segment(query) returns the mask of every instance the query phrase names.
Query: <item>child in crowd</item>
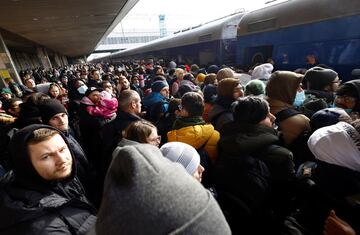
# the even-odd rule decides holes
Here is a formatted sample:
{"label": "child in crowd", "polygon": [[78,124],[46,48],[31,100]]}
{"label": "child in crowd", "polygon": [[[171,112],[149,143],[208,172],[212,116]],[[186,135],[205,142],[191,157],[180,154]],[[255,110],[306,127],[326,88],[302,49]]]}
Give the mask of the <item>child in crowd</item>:
{"label": "child in crowd", "polygon": [[92,104],[86,107],[86,111],[92,116],[101,116],[105,119],[109,121],[114,119],[116,117],[116,113],[118,105],[118,103],[117,99],[112,97],[111,94],[106,91],[102,91],[99,89],[94,87],[90,87],[86,92],[84,97],[83,99],[84,103],[85,101],[89,104]]}
{"label": "child in crowd", "polygon": [[67,92],[66,89],[62,88],[59,84],[55,83],[52,83],[49,85],[48,94],[52,99],[56,99],[60,101],[60,103],[64,105],[65,108],[68,108],[69,102],[69,100],[67,96]]}

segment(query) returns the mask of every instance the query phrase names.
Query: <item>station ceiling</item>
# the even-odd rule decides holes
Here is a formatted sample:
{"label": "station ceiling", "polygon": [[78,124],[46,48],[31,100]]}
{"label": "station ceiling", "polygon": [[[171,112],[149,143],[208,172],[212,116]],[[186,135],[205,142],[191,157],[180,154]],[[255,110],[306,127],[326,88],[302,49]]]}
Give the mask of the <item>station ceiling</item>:
{"label": "station ceiling", "polygon": [[59,53],[71,57],[76,57],[88,55],[93,52],[100,41],[108,35],[114,28],[126,15],[139,0],[1,0],[2,15],[0,13],[0,27],[6,30]]}

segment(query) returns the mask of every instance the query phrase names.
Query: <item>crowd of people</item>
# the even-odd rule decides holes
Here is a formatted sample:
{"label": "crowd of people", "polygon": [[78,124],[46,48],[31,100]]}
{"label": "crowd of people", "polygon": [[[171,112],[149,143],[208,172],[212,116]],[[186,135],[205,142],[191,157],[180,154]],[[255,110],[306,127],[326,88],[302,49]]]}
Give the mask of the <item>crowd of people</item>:
{"label": "crowd of people", "polygon": [[0,222],[0,234],[169,234],[336,234],[353,235],[360,232],[360,79],[350,78],[343,82],[336,71],[325,65],[293,71],[275,71],[272,63],[257,64],[246,72],[226,66],[204,66],[148,61],[119,64],[80,64],[48,70],[37,69],[20,72],[22,83],[17,83],[10,78],[5,78],[6,87],[1,89],[0,108],[0,213],[5,216]]}

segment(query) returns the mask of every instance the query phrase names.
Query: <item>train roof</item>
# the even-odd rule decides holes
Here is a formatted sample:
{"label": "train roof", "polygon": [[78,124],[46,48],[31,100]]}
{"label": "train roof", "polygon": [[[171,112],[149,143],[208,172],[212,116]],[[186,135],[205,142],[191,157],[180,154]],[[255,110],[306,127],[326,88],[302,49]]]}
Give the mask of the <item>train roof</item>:
{"label": "train roof", "polygon": [[346,16],[355,15],[360,13],[360,0],[289,0],[289,1],[277,4],[257,10],[251,12],[242,17],[238,27],[238,36],[246,35],[264,31],[269,31],[303,24],[317,22],[334,18],[338,18]]}
{"label": "train roof", "polygon": [[[217,40],[217,39],[225,37],[236,37],[236,28],[240,19],[245,13],[236,13],[220,19],[209,22],[199,26],[170,35],[166,37],[155,40],[141,46],[114,53],[113,54],[95,59],[97,61],[110,56],[111,58],[131,56],[135,54],[144,53],[152,51],[181,46],[202,42]],[[223,28],[228,28],[228,26],[233,26],[233,35],[230,33],[222,34]]]}

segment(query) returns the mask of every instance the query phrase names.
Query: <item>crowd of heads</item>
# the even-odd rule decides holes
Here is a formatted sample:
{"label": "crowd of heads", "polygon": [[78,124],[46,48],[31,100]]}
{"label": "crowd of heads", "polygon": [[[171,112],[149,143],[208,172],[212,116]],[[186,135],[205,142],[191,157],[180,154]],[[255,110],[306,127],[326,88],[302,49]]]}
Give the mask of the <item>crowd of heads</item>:
{"label": "crowd of heads", "polygon": [[[76,177],[86,168],[94,173],[100,183],[95,185],[100,193],[104,189],[104,197],[93,201],[100,209],[97,232],[108,231],[106,226],[111,220],[106,219],[107,210],[117,210],[108,206],[115,199],[105,193],[125,190],[132,197],[140,197],[131,203],[141,202],[141,193],[148,193],[148,188],[161,191],[162,200],[181,200],[174,195],[184,191],[163,177],[175,180],[179,177],[185,177],[184,184],[206,197],[203,186],[216,192],[219,177],[230,177],[219,173],[230,162],[236,161],[227,159],[228,155],[237,153],[254,156],[273,173],[280,161],[261,158],[267,148],[275,144],[292,154],[288,170],[294,178],[296,168],[309,160],[332,165],[359,173],[360,152],[357,146],[360,141],[359,123],[360,101],[360,80],[343,78],[333,69],[324,65],[294,71],[276,71],[276,65],[266,63],[252,67],[248,72],[238,71],[233,67],[212,65],[204,66],[160,62],[149,61],[115,64],[92,64],[70,65],[63,68],[26,70],[19,73],[23,82],[17,83],[9,78],[5,80],[7,86],[1,89],[0,107],[1,135],[6,137],[0,146],[3,156],[0,163],[7,172],[13,171],[16,177],[27,187],[38,189],[55,181],[65,182]],[[224,189],[220,182],[219,202],[232,229],[238,230],[227,213],[227,202],[222,193]],[[214,200],[211,210],[216,212],[225,235],[230,231],[224,217]],[[168,229],[179,228],[190,219],[180,217],[172,219],[180,222]],[[347,148],[347,154],[340,153],[340,145]],[[184,172],[203,185],[193,183]],[[229,151],[229,143],[235,144],[234,151]],[[161,209],[168,211],[170,206],[165,203]],[[177,208],[185,217],[188,211]],[[125,204],[130,201],[130,196],[124,196]],[[274,180],[275,192],[280,181]],[[154,206],[147,205],[147,209],[156,210]],[[134,191],[125,188],[132,184]],[[119,225],[123,231],[133,231],[124,229],[124,225]],[[239,146],[251,149],[244,151]],[[148,227],[152,219],[147,218]],[[151,159],[162,157],[161,161]],[[173,176],[171,166],[175,166]],[[160,189],[155,187],[170,187]]]}

